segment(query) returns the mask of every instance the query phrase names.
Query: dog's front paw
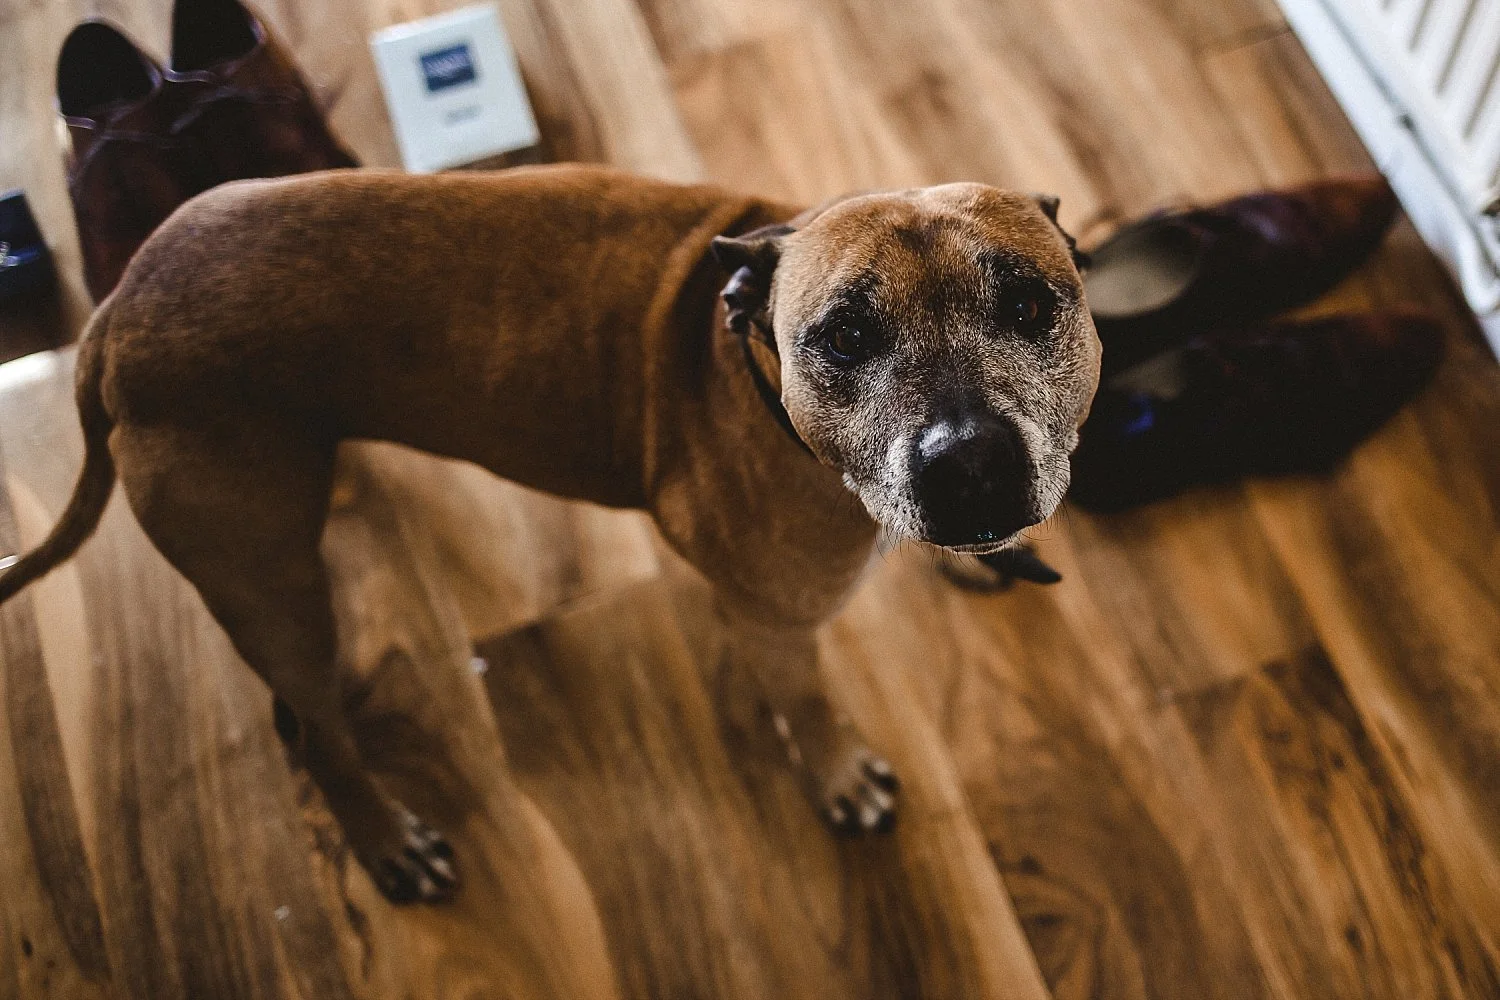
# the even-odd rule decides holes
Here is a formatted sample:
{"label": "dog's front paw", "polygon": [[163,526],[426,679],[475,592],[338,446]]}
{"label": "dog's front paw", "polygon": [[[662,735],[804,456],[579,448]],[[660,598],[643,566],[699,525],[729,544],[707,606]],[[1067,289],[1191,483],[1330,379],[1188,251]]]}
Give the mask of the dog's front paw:
{"label": "dog's front paw", "polygon": [[890,764],[866,748],[845,755],[843,762],[822,778],[819,805],[824,818],[835,832],[848,835],[858,835],[888,831],[895,822],[899,782]]}
{"label": "dog's front paw", "polygon": [[450,898],[458,886],[453,850],[441,833],[428,826],[410,812],[402,811],[400,836],[392,843],[356,850],[356,855],[383,894],[393,903],[438,902]]}

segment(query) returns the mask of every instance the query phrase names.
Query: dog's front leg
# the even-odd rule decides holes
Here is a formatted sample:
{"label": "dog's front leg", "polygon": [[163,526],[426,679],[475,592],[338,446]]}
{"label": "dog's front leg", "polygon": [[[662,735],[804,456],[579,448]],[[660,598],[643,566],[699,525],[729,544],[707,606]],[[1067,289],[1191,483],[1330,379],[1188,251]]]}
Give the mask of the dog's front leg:
{"label": "dog's front leg", "polygon": [[767,705],[775,731],[816,808],[837,832],[858,833],[886,830],[894,820],[898,780],[888,761],[872,751],[851,719],[830,701],[819,666],[814,628],[768,621],[719,601],[719,613],[729,630],[727,652],[734,667],[743,670]]}

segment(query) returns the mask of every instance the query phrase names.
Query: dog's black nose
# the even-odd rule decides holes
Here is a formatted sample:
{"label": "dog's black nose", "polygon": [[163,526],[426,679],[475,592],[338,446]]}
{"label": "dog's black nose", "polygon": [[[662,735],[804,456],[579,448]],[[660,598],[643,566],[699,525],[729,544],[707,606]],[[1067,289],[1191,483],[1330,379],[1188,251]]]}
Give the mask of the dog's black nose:
{"label": "dog's black nose", "polygon": [[967,545],[998,541],[1041,520],[1031,494],[1033,471],[1028,452],[1014,424],[993,414],[959,420],[940,420],[928,428],[916,442],[913,458],[916,493],[927,523],[929,541],[942,545]]}

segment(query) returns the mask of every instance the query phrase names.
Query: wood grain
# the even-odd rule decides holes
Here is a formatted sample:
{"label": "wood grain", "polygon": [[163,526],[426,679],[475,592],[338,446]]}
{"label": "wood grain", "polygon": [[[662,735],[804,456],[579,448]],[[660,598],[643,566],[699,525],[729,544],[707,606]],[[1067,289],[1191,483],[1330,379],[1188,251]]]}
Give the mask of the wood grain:
{"label": "wood grain", "polygon": [[[1444,317],[1449,355],[1433,386],[1328,477],[1238,483],[1106,519],[1068,509],[1034,534],[1065,582],[986,596],[955,591],[915,547],[889,553],[822,640],[829,686],[906,778],[903,814],[893,837],[863,844],[826,836],[781,764],[777,740],[726,662],[704,583],[665,550],[643,517],[554,501],[459,465],[383,444],[345,447],[324,547],[335,583],[347,698],[366,752],[383,778],[453,835],[467,884],[450,907],[390,908],[352,861],[313,786],[273,730],[269,699],[186,586],[151,549],[118,497],[82,555],[0,612],[0,998],[684,997],[1497,998],[1500,985],[1500,375],[1451,286],[1405,222],[1370,263],[1309,311],[1417,303]],[[544,138],[537,156],[585,158],[809,201],[850,189],[976,179],[1061,194],[1064,224],[1093,240],[1121,220],[1160,204],[1370,168],[1367,156],[1269,0],[940,0],[920,5],[893,0],[502,0]],[[169,1],[0,3],[0,186],[25,185],[64,271],[56,341],[67,341],[86,313],[51,116],[52,56],[77,17],[102,12],[163,57]],[[39,540],[66,501],[80,457],[67,350],[0,366],[0,554]],[[294,48],[336,127],[367,163],[397,162],[365,41],[368,31],[452,5],[438,0],[269,1],[265,16]]]}

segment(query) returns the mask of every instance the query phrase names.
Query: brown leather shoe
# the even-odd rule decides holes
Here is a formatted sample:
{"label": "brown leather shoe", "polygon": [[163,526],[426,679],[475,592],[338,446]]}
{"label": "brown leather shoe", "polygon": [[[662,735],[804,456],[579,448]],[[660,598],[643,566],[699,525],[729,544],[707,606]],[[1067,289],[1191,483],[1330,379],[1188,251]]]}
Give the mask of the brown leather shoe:
{"label": "brown leather shoe", "polygon": [[77,223],[87,288],[97,302],[112,290],[136,248],[178,205],[215,183],[213,170],[194,144],[172,133],[172,124],[184,109],[166,84],[162,70],[117,29],[104,21],[90,20],[79,24],[66,38],[59,55],[57,70],[57,103],[69,137],[68,180]]}
{"label": "brown leather shoe", "polygon": [[219,180],[275,176],[359,165],[346,148],[332,135],[294,63],[259,18],[236,0],[178,0],[174,8],[172,66],[166,75],[171,86],[182,89],[187,108],[174,126],[182,136],[196,140],[214,163]]}
{"label": "brown leather shoe", "polygon": [[352,156],[330,133],[295,66],[259,20],[235,0],[180,0],[174,11],[174,69],[162,70],[116,28],[100,20],[83,21],[67,38],[58,57],[57,103],[69,134],[68,174],[84,262],[86,285],[97,302],[114,288],[135,250],[178,205],[215,184],[234,179],[271,176],[358,165]]}
{"label": "brown leather shoe", "polygon": [[1315,298],[1353,270],[1379,242],[1399,206],[1386,181],[1378,176],[1323,180],[1283,191],[1258,193],[1204,207],[1158,213],[1127,226],[1090,253],[1092,264],[1085,276],[1086,295],[1104,348],[1103,363],[1106,376],[1123,370],[1200,331],[1248,324]]}
{"label": "brown leather shoe", "polygon": [[1241,477],[1327,471],[1391,416],[1429,380],[1443,355],[1442,329],[1434,319],[1420,311],[1337,315],[1299,322],[1281,322],[1256,330],[1225,331],[1189,339],[1181,350],[1152,363],[1155,384],[1143,385],[1139,371],[1101,386],[1073,457],[1069,499],[1090,510],[1114,511],[1160,499],[1199,484],[1222,482]]}

